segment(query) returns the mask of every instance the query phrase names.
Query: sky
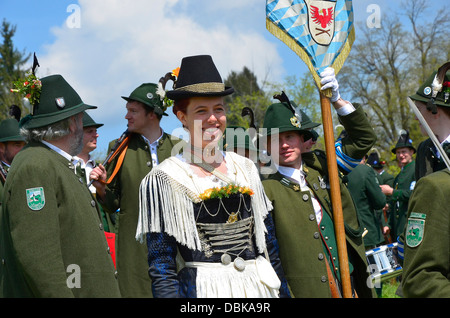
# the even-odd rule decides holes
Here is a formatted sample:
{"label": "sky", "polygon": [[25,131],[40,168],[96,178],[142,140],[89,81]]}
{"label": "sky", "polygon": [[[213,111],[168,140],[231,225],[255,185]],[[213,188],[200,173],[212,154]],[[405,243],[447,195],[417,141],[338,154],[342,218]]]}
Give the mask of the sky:
{"label": "sky", "polygon": [[[105,124],[99,130],[98,148],[94,153],[105,155],[109,141],[118,138],[126,129],[125,102],[120,96],[127,96],[142,83],[156,82],[165,74],[179,66],[184,56],[203,54],[211,55],[222,77],[226,78],[231,71],[239,72],[245,66],[254,72],[259,80],[265,79],[274,83],[281,83],[287,76],[294,75],[301,76],[308,72],[306,65],[295,53],[266,29],[265,0],[57,0],[0,0],[0,18],[17,27],[13,41],[16,48],[26,53],[36,52],[40,65],[36,75],[41,78],[53,74],[61,74],[78,93],[85,103],[99,107],[88,112],[96,122]],[[383,14],[395,12],[404,21],[402,4],[401,0],[354,0],[353,5],[356,30],[356,44],[358,40],[358,25],[374,21],[375,14],[383,28]],[[161,126],[168,134],[181,125],[169,108],[169,116],[162,119]],[[438,1],[428,0],[432,10],[448,7],[450,0]],[[33,63],[30,57],[28,68]]]}

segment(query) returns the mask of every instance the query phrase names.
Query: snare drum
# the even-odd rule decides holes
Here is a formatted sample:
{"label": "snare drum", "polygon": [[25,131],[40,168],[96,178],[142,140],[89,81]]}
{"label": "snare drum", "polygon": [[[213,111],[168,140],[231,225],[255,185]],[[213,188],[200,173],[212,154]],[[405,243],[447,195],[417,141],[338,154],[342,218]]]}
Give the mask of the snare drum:
{"label": "snare drum", "polygon": [[366,251],[366,256],[369,267],[370,276],[372,280],[376,280],[383,281],[401,274],[402,270],[399,260],[397,249],[397,242],[386,245],[380,246],[376,248]]}

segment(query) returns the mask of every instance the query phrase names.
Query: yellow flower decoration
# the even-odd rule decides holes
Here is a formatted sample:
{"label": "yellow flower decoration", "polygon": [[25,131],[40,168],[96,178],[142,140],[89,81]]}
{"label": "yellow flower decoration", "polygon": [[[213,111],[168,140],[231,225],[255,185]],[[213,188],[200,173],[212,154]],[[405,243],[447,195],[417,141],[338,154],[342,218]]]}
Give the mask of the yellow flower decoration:
{"label": "yellow flower decoration", "polygon": [[228,185],[220,188],[218,187],[206,189],[203,193],[199,195],[200,199],[204,201],[209,199],[220,198],[226,198],[232,195],[233,194],[239,194],[237,193],[252,195],[255,193],[248,187],[243,187],[238,185],[230,184]]}
{"label": "yellow flower decoration", "polygon": [[175,68],[177,69],[172,70],[172,75],[176,77],[177,79],[179,74],[180,68],[180,67]]}

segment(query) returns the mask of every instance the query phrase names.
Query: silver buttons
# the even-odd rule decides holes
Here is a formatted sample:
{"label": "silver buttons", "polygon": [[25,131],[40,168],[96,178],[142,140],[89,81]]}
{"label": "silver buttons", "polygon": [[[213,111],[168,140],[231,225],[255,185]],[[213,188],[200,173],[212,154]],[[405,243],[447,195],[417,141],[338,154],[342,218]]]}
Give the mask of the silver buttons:
{"label": "silver buttons", "polygon": [[231,259],[230,255],[229,255],[225,253],[225,255],[224,253],[221,257],[221,260],[222,264],[227,265],[229,265],[231,263]]}
{"label": "silver buttons", "polygon": [[245,269],[245,262],[241,257],[237,257],[234,261],[234,266],[237,270],[242,271]]}

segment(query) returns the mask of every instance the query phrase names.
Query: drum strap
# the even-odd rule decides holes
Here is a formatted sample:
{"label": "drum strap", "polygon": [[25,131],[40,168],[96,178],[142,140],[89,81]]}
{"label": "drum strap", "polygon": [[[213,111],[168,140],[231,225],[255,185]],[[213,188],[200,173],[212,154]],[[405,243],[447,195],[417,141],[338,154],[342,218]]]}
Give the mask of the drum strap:
{"label": "drum strap", "polygon": [[118,154],[119,156],[117,162],[112,173],[108,179],[104,181],[102,180],[97,180],[100,182],[104,184],[109,184],[114,178],[120,169],[123,163],[126,152],[128,148],[129,136],[127,136],[117,148],[105,164],[109,164]]}
{"label": "drum strap", "polygon": [[332,297],[333,298],[342,298],[341,292],[340,291],[330,267],[328,261],[326,257],[324,258],[326,265],[327,271],[329,284]]}
{"label": "drum strap", "polygon": [[121,149],[121,151],[117,162],[113,172],[106,182],[106,184],[108,184],[113,180],[115,176],[118,172],[122,165],[126,152],[126,151],[128,148],[128,141]]}

